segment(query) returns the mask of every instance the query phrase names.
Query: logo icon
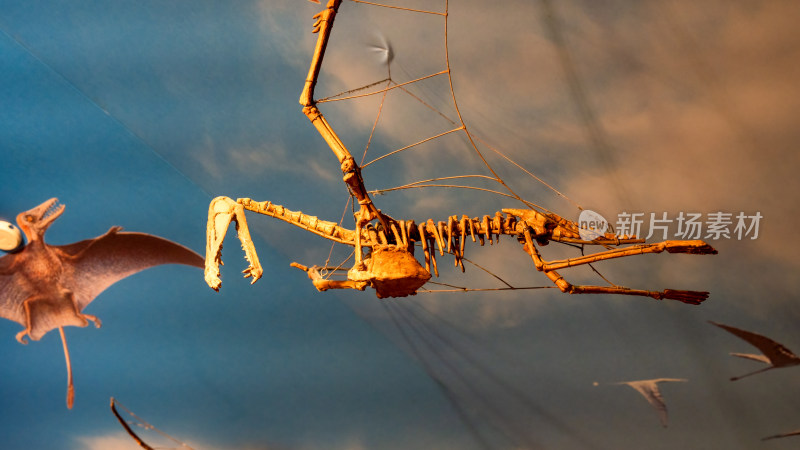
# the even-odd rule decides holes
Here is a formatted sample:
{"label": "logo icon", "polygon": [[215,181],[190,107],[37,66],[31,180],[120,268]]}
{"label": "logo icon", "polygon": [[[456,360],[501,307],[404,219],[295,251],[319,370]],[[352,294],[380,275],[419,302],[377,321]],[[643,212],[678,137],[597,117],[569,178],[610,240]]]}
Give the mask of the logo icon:
{"label": "logo icon", "polygon": [[609,229],[608,221],[600,214],[591,210],[582,210],[578,218],[579,232],[581,239],[588,241],[590,241],[604,236]]}

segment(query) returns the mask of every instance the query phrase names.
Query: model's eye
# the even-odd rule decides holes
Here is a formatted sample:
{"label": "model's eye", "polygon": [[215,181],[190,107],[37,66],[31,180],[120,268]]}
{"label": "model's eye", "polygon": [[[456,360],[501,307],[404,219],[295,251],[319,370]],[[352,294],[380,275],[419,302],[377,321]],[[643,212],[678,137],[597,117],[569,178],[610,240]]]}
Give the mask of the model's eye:
{"label": "model's eye", "polygon": [[31,215],[27,215],[26,214],[25,219],[28,222],[32,222],[34,221],[34,217]]}

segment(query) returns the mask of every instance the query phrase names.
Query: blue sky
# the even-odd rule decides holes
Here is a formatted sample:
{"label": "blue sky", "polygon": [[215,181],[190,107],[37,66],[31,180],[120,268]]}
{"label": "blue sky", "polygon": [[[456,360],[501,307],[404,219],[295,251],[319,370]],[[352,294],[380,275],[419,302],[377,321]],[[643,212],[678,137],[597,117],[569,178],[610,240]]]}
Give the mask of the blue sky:
{"label": "blue sky", "polygon": [[[800,243],[795,227],[798,158],[795,119],[798,110],[796,5],[762,2],[654,3],[614,2],[601,9],[592,2],[509,2],[487,9],[481,2],[467,1],[450,5],[450,56],[458,102],[472,131],[516,159],[578,203],[613,218],[622,212],[762,213],[759,239],[716,239],[717,257],[659,255],[601,265],[603,274],[628,287],[710,290],[711,298],[700,307],[623,297],[566,297],[551,289],[507,293],[429,294],[383,303],[370,292],[316,292],[303,274],[288,263],[322,264],[331,247],[323,240],[263,216],[248,219],[266,275],[254,286],[237,276],[245,265],[232,231],[223,253],[222,290],[211,292],[198,269],[180,266],[155,267],[112,286],[85,310],[103,319],[103,328],[67,328],[75,376],[76,405],[70,412],[64,406],[65,368],[57,333],[23,347],[13,338],[19,324],[0,321],[0,411],[5,448],[134,448],[107,409],[111,395],[157,427],[197,448],[353,449],[372,448],[754,448],[761,437],[800,427],[797,369],[783,369],[733,383],[727,379],[756,365],[727,356],[730,351],[751,352],[749,345],[705,322],[710,319],[764,334],[800,350],[795,251]],[[311,16],[321,7],[306,1],[234,2],[0,2],[0,219],[7,220],[55,196],[67,207],[47,233],[48,243],[64,244],[99,235],[115,225],[168,238],[203,253],[207,203],[217,195],[268,200],[337,222],[347,198],[336,160],[301,112],[297,101],[314,44]],[[394,48],[393,77],[410,78],[442,64],[441,19],[344,2],[318,90],[320,98],[382,78],[386,68],[371,47],[387,39]],[[481,167],[456,137],[364,170],[367,187],[382,188],[443,173],[472,173]],[[451,214],[483,215],[514,204],[486,195],[442,190],[376,196],[376,203],[393,217],[441,220]],[[426,136],[440,124],[399,99],[387,105],[371,149],[375,156]],[[508,238],[496,246],[467,248],[467,255],[519,285],[549,285]],[[378,103],[373,99],[357,104],[329,103],[322,109],[355,155],[362,152]],[[670,411],[670,428],[662,429],[654,412],[632,389],[609,383],[658,377],[689,378],[689,382],[661,386]],[[525,197],[574,220],[578,210],[539,184],[498,163],[498,172]],[[419,89],[425,99],[448,108],[440,79]],[[443,275],[456,284],[487,281],[472,267],[466,273]],[[790,438],[763,444],[772,448],[793,448]]]}

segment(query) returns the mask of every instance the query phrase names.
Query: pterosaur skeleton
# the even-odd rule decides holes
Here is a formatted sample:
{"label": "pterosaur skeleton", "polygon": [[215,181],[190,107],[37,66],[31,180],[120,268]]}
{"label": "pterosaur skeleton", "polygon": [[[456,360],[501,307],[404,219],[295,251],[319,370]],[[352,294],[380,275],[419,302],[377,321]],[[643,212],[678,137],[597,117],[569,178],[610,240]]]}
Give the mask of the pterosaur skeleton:
{"label": "pterosaur skeleton", "polygon": [[[262,276],[263,270],[251,239],[245,216],[245,210],[283,220],[329,240],[354,247],[355,262],[344,280],[327,279],[319,272],[327,268],[291,263],[295,267],[305,270],[317,290],[374,288],[378,297],[400,297],[415,294],[431,277],[432,272],[438,276],[438,267],[435,253],[453,255],[456,264],[464,271],[463,260],[466,240],[494,243],[502,234],[516,239],[531,258],[536,269],[544,274],[563,292],[573,294],[617,294],[676,300],[689,304],[699,304],[708,297],[708,292],[666,289],[661,291],[634,289],[616,285],[606,286],[573,285],[558,272],[563,269],[621,257],[652,253],[717,254],[716,249],[701,240],[670,240],[649,244],[635,236],[601,235],[592,240],[582,239],[578,225],[553,213],[528,209],[507,208],[493,214],[470,218],[465,215],[450,215],[443,221],[396,220],[378,209],[365,186],[359,165],[317,106],[314,93],[326,48],[341,0],[329,0],[325,9],[316,15],[313,32],[318,35],[308,75],[300,97],[302,109],[339,161],[344,181],[358,206],[354,213],[355,229],[348,229],[327,221],[268,202],[260,202],[245,198],[234,200],[224,196],[215,198],[209,206],[205,268],[205,280],[211,288],[218,290],[221,284],[219,268],[222,246],[226,231],[231,222],[235,222],[249,267],[243,273],[255,282]],[[541,257],[537,247],[546,245],[553,241],[581,246],[601,246],[607,249],[590,255],[548,262]],[[412,254],[417,246],[421,247],[424,257],[424,268]],[[462,121],[460,129],[467,130]]]}

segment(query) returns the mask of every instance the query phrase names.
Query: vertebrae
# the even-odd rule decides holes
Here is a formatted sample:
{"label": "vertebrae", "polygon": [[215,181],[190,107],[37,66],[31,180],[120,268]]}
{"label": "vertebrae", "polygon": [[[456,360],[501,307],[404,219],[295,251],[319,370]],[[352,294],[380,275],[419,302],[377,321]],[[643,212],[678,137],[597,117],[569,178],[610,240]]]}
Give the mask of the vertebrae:
{"label": "vertebrae", "polygon": [[[438,266],[433,253],[438,250],[440,257],[447,253],[454,255],[454,264],[464,270],[463,260],[466,241],[470,239],[482,246],[487,242],[491,245],[499,241],[501,235],[514,236],[521,241],[526,229],[538,245],[545,245],[551,240],[576,243],[602,243],[612,245],[643,242],[633,237],[622,239],[606,237],[590,242],[581,240],[577,224],[554,214],[542,213],[529,209],[504,209],[491,216],[474,217],[451,215],[444,222],[430,219],[418,224],[413,220],[396,220],[384,214],[378,224],[368,223],[360,229],[360,245],[366,247],[378,245],[393,245],[402,247],[413,254],[415,245],[419,243],[424,253],[425,268],[438,276]],[[330,240],[347,245],[356,246],[356,231],[299,211],[294,211],[268,201],[257,202],[247,198],[239,198],[235,202],[245,209],[279,219]]]}
{"label": "vertebrae", "polygon": [[[368,286],[374,287],[379,297],[410,295],[427,280],[413,255],[417,242],[423,248],[426,273],[439,274],[435,255],[437,247],[440,255],[448,252],[454,256],[456,265],[464,271],[463,260],[467,237],[482,244],[499,242],[500,235],[515,236],[532,260],[537,271],[543,272],[563,292],[573,294],[614,294],[646,296],[658,299],[671,299],[697,305],[707,298],[709,292],[675,290],[653,291],[627,288],[620,286],[577,286],[566,281],[556,270],[611,259],[653,253],[716,254],[716,250],[703,241],[665,241],[648,245],[633,237],[616,237],[608,235],[589,241],[581,240],[578,225],[554,214],[525,209],[505,209],[490,216],[471,218],[465,215],[448,217],[448,222],[428,220],[417,225],[414,221],[398,221],[376,210],[378,215],[370,220],[359,220],[360,212],[356,214],[356,227],[355,231],[298,211],[292,211],[270,202],[256,202],[244,197],[235,201],[227,197],[217,197],[210,203],[208,220],[205,279],[214,290],[220,287],[219,269],[222,245],[227,228],[232,221],[236,222],[240,241],[250,264],[243,272],[255,282],[263,272],[250,236],[244,213],[245,209],[280,219],[325,238],[356,247],[356,262],[345,281],[332,281],[320,278],[316,267],[295,266],[304,269],[319,290],[347,288],[361,290]],[[608,246],[639,244],[557,261],[547,261],[541,258],[535,246],[544,246],[551,241]],[[374,261],[365,261],[360,257],[363,246],[373,251],[364,258],[369,259],[376,250],[390,247],[407,256],[383,258],[376,271]],[[399,262],[404,269],[392,275],[382,269]],[[401,286],[397,290],[388,286]]]}

